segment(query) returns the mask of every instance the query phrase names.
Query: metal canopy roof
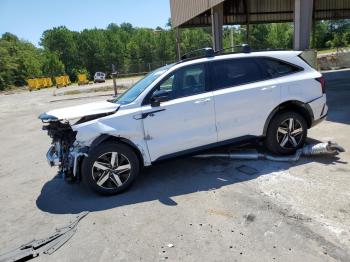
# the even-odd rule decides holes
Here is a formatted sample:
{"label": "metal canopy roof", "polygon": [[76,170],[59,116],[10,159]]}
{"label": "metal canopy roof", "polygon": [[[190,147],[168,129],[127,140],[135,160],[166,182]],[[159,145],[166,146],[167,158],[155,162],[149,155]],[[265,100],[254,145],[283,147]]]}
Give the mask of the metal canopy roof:
{"label": "metal canopy roof", "polygon": [[[294,17],[294,0],[170,0],[171,8],[171,14],[173,27],[186,27],[207,26],[211,25],[211,8],[223,2],[224,8],[224,25],[246,24],[247,22],[252,23],[287,22],[292,22]],[[345,19],[350,18],[350,0],[314,0],[314,13],[313,15],[315,20]]]}

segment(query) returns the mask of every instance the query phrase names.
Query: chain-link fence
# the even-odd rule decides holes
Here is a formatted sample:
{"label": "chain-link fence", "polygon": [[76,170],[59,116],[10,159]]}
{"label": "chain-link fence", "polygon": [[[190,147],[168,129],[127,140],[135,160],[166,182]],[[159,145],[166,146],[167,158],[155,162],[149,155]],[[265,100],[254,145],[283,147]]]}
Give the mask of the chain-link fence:
{"label": "chain-link fence", "polygon": [[125,77],[130,76],[143,75],[158,68],[175,62],[175,60],[172,60],[168,61],[161,61],[149,63],[132,63],[118,66],[114,67],[117,72],[118,77]]}

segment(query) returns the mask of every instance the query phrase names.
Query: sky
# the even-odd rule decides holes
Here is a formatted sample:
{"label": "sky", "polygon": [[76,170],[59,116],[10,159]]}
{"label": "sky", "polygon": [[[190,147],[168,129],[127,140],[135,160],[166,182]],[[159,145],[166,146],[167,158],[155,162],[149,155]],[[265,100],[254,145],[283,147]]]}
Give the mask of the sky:
{"label": "sky", "polygon": [[120,24],[127,21],[136,27],[142,27],[155,28],[158,26],[164,27],[170,17],[170,5],[169,0],[69,0],[0,0],[0,35],[6,32],[10,32],[16,35],[20,38],[31,42],[37,46],[39,46],[40,37],[45,30],[62,25],[74,31],[80,31],[86,28],[105,28],[108,24],[112,23]]}

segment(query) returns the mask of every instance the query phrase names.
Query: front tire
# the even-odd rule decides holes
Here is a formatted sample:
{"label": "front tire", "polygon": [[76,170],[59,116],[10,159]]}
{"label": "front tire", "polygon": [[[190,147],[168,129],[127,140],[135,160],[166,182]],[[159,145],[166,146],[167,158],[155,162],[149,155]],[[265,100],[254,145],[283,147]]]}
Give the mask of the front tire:
{"label": "front tire", "polygon": [[112,195],[120,193],[130,187],[132,183],[139,173],[139,161],[137,156],[131,148],[123,144],[114,142],[107,143],[104,143],[92,150],[88,157],[84,159],[82,169],[82,180],[89,188],[100,194],[107,195]]}
{"label": "front tire", "polygon": [[265,145],[270,152],[277,154],[284,155],[293,154],[296,150],[304,145],[307,135],[307,124],[305,118],[298,113],[292,111],[288,111],[277,114],[271,121],[268,128],[266,136]]}

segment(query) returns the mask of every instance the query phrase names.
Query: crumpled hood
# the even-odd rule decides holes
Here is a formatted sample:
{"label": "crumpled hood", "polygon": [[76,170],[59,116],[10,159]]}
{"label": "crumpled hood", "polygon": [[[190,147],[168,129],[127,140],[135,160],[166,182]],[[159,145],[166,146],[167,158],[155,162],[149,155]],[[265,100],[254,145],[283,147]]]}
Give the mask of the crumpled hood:
{"label": "crumpled hood", "polygon": [[102,101],[100,102],[95,102],[81,105],[52,110],[45,113],[39,116],[40,119],[44,121],[67,120],[75,119],[87,116],[105,113],[115,112],[121,105],[113,103],[106,101]]}

